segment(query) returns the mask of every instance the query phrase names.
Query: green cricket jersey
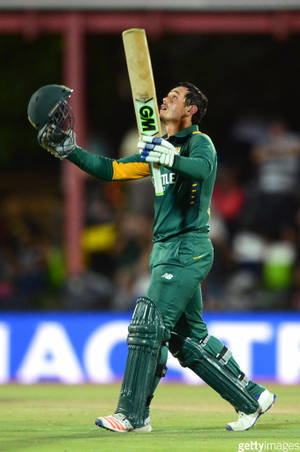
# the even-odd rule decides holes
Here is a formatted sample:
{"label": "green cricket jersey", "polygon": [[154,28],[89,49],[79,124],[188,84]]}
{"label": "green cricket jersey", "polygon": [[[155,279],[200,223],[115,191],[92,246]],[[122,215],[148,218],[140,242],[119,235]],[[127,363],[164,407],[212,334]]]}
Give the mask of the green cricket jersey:
{"label": "green cricket jersey", "polygon": [[[155,196],[153,234],[153,241],[160,241],[185,232],[196,230],[203,232],[209,232],[210,203],[216,176],[217,158],[214,146],[210,138],[206,135],[198,131],[198,126],[193,125],[170,137],[168,141],[174,145],[178,152],[175,158],[173,167],[171,169],[161,166],[161,174],[164,191],[164,196]],[[139,153],[119,160],[115,160],[91,154],[77,146],[75,151],[71,153],[68,159],[90,174],[109,181],[132,180],[151,175],[150,165],[142,161]]]}

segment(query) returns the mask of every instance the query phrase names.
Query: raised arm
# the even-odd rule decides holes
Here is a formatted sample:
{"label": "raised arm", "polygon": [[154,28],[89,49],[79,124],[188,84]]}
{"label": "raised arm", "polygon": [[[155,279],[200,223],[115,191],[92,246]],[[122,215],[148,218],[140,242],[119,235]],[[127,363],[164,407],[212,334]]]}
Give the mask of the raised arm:
{"label": "raised arm", "polygon": [[151,175],[149,164],[141,161],[139,154],[135,154],[129,157],[118,160],[112,159],[97,155],[92,154],[77,146],[73,152],[69,154],[68,159],[79,167],[84,171],[98,178],[108,181],[121,181],[139,179]]}
{"label": "raised arm", "polygon": [[100,179],[111,181],[132,180],[142,178],[150,175],[151,173],[149,164],[142,161],[139,154],[134,154],[131,156],[118,160],[108,158],[90,153],[77,145],[75,133],[73,131],[69,131],[64,140],[64,141],[57,145],[53,140],[49,132],[44,133],[43,128],[38,135],[38,140],[41,146],[57,158],[62,159],[66,158],[78,166],[84,171]]}

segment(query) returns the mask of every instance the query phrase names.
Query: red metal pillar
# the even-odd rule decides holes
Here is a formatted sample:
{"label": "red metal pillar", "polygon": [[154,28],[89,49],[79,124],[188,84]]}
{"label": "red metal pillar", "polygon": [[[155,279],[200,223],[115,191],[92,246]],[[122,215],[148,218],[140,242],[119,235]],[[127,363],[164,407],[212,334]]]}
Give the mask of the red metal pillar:
{"label": "red metal pillar", "polygon": [[[84,75],[85,71],[84,62],[84,38],[83,19],[81,15],[75,12],[69,14],[65,24],[63,64],[64,66],[64,83],[69,87],[74,89],[71,101],[75,117],[75,127],[78,143],[84,146],[86,141],[85,95],[85,86]],[[67,270],[69,276],[76,276],[83,272],[84,268],[83,260],[80,241],[84,222],[84,173],[72,163],[65,161],[63,165],[64,214],[64,237],[66,256]]]}

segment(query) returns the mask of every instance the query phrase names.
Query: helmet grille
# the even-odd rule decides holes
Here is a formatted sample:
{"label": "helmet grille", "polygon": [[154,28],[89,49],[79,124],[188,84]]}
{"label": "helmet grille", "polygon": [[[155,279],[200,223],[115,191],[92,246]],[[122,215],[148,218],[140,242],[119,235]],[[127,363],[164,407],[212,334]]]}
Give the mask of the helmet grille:
{"label": "helmet grille", "polygon": [[52,139],[53,143],[60,144],[63,138],[67,135],[69,130],[74,130],[74,114],[71,105],[65,100],[63,100],[56,109],[51,118],[49,122],[49,125],[52,130]]}

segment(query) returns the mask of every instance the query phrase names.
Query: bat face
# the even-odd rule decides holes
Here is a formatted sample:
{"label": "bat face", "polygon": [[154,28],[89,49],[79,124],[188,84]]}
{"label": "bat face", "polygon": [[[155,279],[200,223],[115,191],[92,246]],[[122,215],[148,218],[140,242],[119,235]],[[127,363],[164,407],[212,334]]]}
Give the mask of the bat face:
{"label": "bat face", "polygon": [[[144,29],[130,29],[124,31],[122,34],[126,59],[137,121],[138,129],[140,134],[151,136],[161,135],[161,127],[157,104],[151,61],[145,31]],[[156,196],[163,196],[163,188],[161,180],[160,170],[157,164],[152,165],[152,172]]]}
{"label": "bat face", "polygon": [[149,98],[151,99],[145,100],[135,99],[136,108],[138,123],[138,127],[143,135],[153,136],[159,133],[159,128],[155,106],[155,102],[153,98]]}

